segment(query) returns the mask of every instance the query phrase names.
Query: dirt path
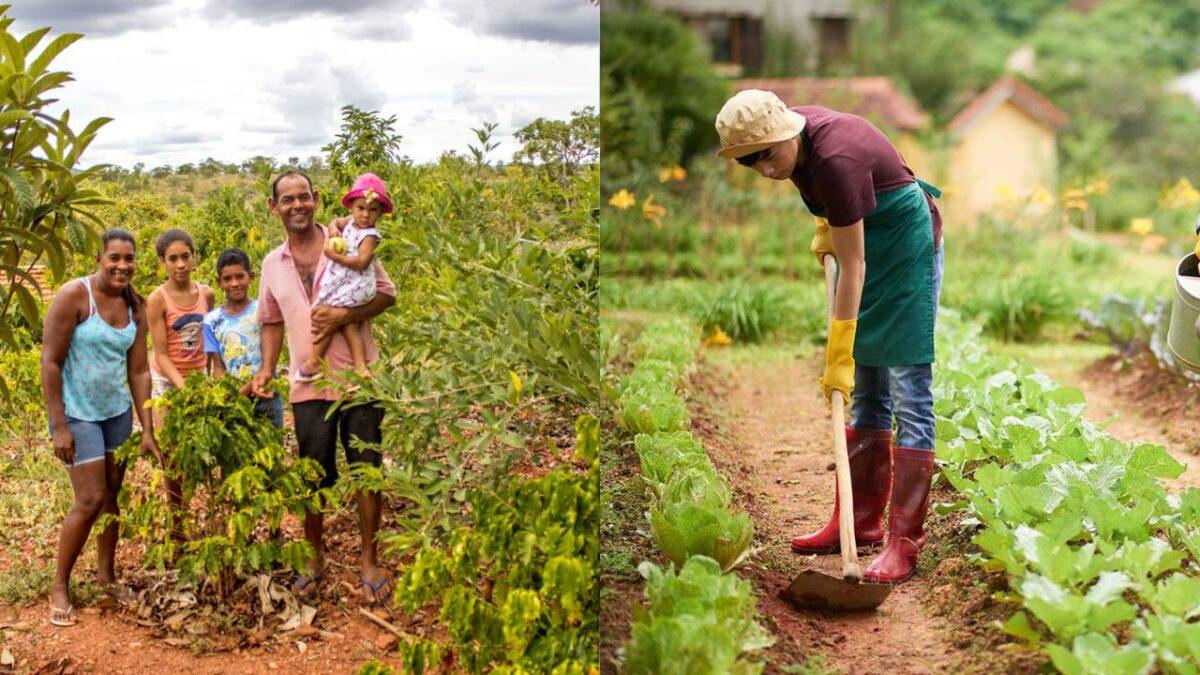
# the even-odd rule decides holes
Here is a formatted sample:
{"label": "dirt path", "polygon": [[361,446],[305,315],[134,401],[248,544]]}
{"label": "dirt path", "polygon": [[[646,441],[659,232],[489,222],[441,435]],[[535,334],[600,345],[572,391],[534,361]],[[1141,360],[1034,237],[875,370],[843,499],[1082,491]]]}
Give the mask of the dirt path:
{"label": "dirt path", "polygon": [[920,570],[914,580],[899,586],[877,612],[843,616],[797,612],[776,597],[795,572],[808,566],[840,573],[839,556],[800,556],[789,552],[790,537],[821,527],[830,514],[834,485],[825,405],[817,393],[815,361],[739,365],[731,389],[723,395],[737,426],[726,430],[728,449],[715,459],[730,475],[756,525],[756,543],[763,547],[748,574],[760,586],[759,606],[783,640],[820,649],[834,668],[846,673],[944,673],[958,662],[955,645],[947,639],[945,620],[934,616],[921,601],[926,582]]}

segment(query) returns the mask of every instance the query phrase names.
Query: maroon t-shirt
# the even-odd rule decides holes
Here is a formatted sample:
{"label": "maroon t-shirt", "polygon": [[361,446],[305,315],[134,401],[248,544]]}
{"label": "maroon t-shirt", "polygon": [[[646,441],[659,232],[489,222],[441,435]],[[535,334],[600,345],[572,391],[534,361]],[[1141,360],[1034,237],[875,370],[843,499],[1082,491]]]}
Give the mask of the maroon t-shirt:
{"label": "maroon t-shirt", "polygon": [[[798,106],[790,108],[806,117],[805,133],[808,156],[803,165],[798,164],[790,178],[798,188],[807,207],[814,212],[823,211],[831,227],[845,227],[863,219],[876,205],[875,194],[903,187],[916,181],[914,175],[894,146],[878,128],[863,118],[817,106]],[[931,196],[925,194],[931,210],[935,245],[940,241],[942,224],[940,214]]]}

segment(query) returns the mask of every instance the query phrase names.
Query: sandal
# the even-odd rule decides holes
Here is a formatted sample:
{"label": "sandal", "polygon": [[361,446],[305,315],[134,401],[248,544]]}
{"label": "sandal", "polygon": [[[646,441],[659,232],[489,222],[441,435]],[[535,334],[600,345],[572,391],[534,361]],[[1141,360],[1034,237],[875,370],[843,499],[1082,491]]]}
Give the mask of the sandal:
{"label": "sandal", "polygon": [[385,574],[377,583],[373,584],[364,577],[362,577],[362,582],[365,588],[365,591],[368,596],[366,600],[368,605],[373,607],[378,605],[384,598],[383,590],[390,582],[390,580]]}
{"label": "sandal", "polygon": [[[309,575],[298,575],[293,579],[292,591],[298,598],[310,598],[317,590],[324,574],[329,570],[329,563],[327,559],[325,564],[319,572]],[[313,591],[306,590],[311,586],[315,587]]]}
{"label": "sandal", "polygon": [[58,627],[69,627],[77,625],[76,613],[73,604],[64,609],[55,607],[51,603],[50,608],[50,614],[49,619],[51,624]]}

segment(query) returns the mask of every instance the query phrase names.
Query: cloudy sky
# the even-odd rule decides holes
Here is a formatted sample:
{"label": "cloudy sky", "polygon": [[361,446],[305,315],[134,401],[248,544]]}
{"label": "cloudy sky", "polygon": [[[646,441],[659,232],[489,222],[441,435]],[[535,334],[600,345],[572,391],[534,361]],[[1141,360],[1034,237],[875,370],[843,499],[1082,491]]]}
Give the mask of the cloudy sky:
{"label": "cloudy sky", "polygon": [[494,157],[505,160],[516,148],[509,134],[537,117],[563,118],[585,105],[598,105],[599,10],[586,0],[11,0],[15,34],[50,25],[53,33],[80,32],[87,35],[54,60],[54,69],[71,71],[76,79],[55,93],[79,125],[97,116],[115,117],[84,155],[84,162],[155,166],[200,161],[208,157],[235,162],[260,154],[282,159],[314,155],[337,131],[340,106],[350,104],[396,116],[404,153],[418,161],[434,159],[445,150],[463,151],[474,138],[470,130],[484,120],[497,122],[501,145]]}

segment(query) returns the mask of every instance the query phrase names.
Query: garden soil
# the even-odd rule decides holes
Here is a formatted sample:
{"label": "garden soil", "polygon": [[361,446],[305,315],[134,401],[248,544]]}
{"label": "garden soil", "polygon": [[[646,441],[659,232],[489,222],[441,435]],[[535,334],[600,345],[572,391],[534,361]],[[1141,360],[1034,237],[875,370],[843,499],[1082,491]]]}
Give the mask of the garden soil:
{"label": "garden soil", "polygon": [[[193,648],[169,644],[157,629],[139,625],[133,612],[106,608],[103,600],[77,604],[78,624],[67,629],[49,625],[46,599],[40,598],[25,606],[0,606],[0,648],[11,654],[17,672],[56,673],[271,673],[308,673],[353,672],[372,659],[398,667],[395,636],[359,613],[363,606],[357,569],[358,538],[356,516],[348,513],[331,520],[325,534],[332,568],[323,583],[312,627],[286,633],[236,633],[202,636],[209,639],[207,648],[197,641]],[[409,635],[432,632],[436,618],[421,614],[410,617],[388,609],[374,608],[374,613]],[[75,574],[82,582],[94,579],[94,557],[90,543]],[[132,571],[138,565],[131,547],[118,548],[119,568]],[[285,535],[300,537],[299,522],[285,522]],[[136,579],[131,587],[140,590]]]}
{"label": "garden soil", "polygon": [[1106,428],[1114,436],[1124,441],[1145,441],[1163,445],[1179,461],[1187,466],[1187,470],[1175,480],[1168,482],[1168,489],[1177,491],[1200,486],[1200,390],[1177,375],[1159,369],[1147,354],[1128,361],[1114,355],[1097,361],[1081,371],[1069,374],[1063,383],[1078,387],[1084,392],[1088,405],[1085,415],[1089,420],[1099,424],[1111,421]]}

